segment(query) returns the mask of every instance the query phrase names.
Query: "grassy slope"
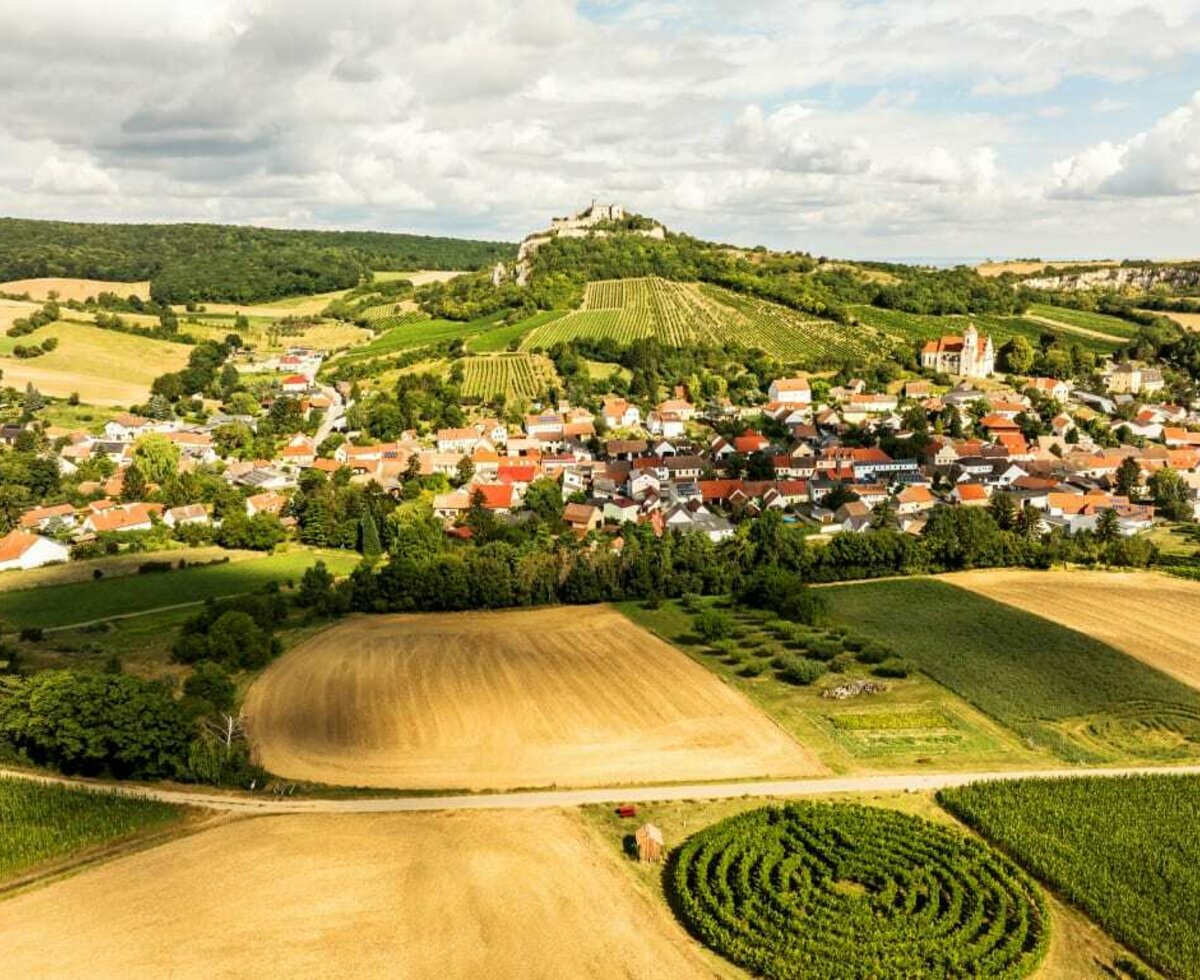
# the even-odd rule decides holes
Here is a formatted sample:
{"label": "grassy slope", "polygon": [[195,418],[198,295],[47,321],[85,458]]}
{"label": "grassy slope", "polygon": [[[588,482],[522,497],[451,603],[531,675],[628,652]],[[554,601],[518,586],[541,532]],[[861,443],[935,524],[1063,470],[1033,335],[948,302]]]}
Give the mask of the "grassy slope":
{"label": "grassy slope", "polygon": [[182,818],[184,808],[164,803],[14,779],[0,778],[0,882],[43,863],[142,832],[163,827]]}
{"label": "grassy slope", "polygon": [[1009,853],[1171,977],[1200,977],[1200,836],[1196,832],[1200,794],[1200,776],[1151,776],[1120,779],[1036,780],[976,785],[942,792],[939,798],[949,809]]}
{"label": "grassy slope", "polygon": [[[934,765],[940,770],[1029,767],[1047,764],[1052,758],[1023,746],[1019,740],[941,685],[919,674],[901,681],[891,680],[887,693],[841,701],[821,697],[821,689],[858,677],[870,676],[860,665],[843,675],[829,673],[816,684],[807,688],[782,682],[769,670],[755,677],[742,676],[737,665],[706,653],[707,647],[692,635],[692,617],[673,602],[664,602],[658,609],[648,610],[639,602],[618,603],[618,608],[631,619],[670,642],[743,693],[796,740],[813,751],[835,774],[907,770]],[[944,718],[947,723],[935,729],[909,728],[901,732],[890,727],[897,719],[930,713]],[[870,727],[853,731],[847,726],[871,722]]]}
{"label": "grassy slope", "polygon": [[254,591],[270,582],[296,579],[320,557],[335,574],[346,574],[357,564],[358,554],[351,552],[316,552],[309,550],[295,550],[259,559],[170,572],[5,592],[0,595],[0,620],[14,627],[32,626],[53,627],[150,610],[165,606]]}
{"label": "grassy slope", "polygon": [[494,328],[472,338],[467,342],[467,349],[473,353],[488,353],[506,351],[510,343],[518,342],[530,331],[560,318],[566,314],[562,309],[541,312],[510,325]]}
{"label": "grassy slope", "polygon": [[1057,624],[933,579],[910,579],[822,588],[837,620],[893,646],[925,672],[1018,733],[1050,747],[1067,759],[1094,760],[1096,746],[1082,746],[1062,736],[1054,723],[1125,711],[1133,701],[1149,711],[1164,703],[1181,706],[1188,711],[1200,711],[1200,694],[1108,645]]}

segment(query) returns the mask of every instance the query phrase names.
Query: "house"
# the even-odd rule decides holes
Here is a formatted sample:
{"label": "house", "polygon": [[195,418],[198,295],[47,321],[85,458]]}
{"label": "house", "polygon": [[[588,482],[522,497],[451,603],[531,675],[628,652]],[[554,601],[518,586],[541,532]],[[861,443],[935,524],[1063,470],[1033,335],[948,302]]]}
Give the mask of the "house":
{"label": "house", "polygon": [[1045,397],[1063,404],[1067,402],[1071,392],[1071,383],[1065,380],[1045,377],[1031,378],[1026,387],[1026,391],[1035,391]]}
{"label": "house", "polygon": [[640,409],[623,398],[607,397],[602,400],[601,417],[608,428],[635,428],[641,425],[642,420]]}
{"label": "house", "polygon": [[969,324],[962,336],[950,335],[928,341],[921,350],[921,365],[924,369],[957,376],[983,378],[993,374],[995,367],[995,350],[991,336],[984,336],[981,340],[974,324]]}
{"label": "house", "polygon": [[987,506],[989,499],[989,492],[987,487],[982,484],[974,483],[958,483],[951,492],[951,498],[957,503],[963,506]]}
{"label": "house", "polygon": [[577,503],[569,503],[564,507],[562,518],[574,531],[585,533],[599,529],[604,524],[604,515],[600,508],[589,504]]}
{"label": "house", "polygon": [[482,433],[476,427],[464,427],[462,428],[445,428],[437,430],[436,439],[437,451],[444,453],[453,452],[470,454],[482,440]]}
{"label": "house", "polygon": [[0,571],[32,569],[53,563],[67,561],[70,554],[69,548],[54,540],[19,529],[14,529],[0,539]]}
{"label": "house", "polygon": [[1113,367],[1106,379],[1106,384],[1110,393],[1117,394],[1144,395],[1162,390],[1165,386],[1165,382],[1159,369],[1143,367],[1137,364],[1128,362]]}
{"label": "house", "polygon": [[636,522],[640,508],[638,503],[629,498],[619,496],[610,499],[605,502],[603,510],[603,517],[605,521],[620,525],[629,522]]}
{"label": "house", "polygon": [[22,530],[31,531],[41,531],[53,527],[75,527],[75,510],[70,504],[65,503],[56,505],[37,507],[21,515],[19,525]]}
{"label": "house", "polygon": [[656,410],[650,412],[647,421],[647,428],[651,434],[671,438],[676,438],[684,435],[686,428],[684,419],[676,413]]}
{"label": "house", "polygon": [[768,390],[768,400],[772,403],[794,404],[805,405],[811,404],[812,396],[810,387],[806,378],[795,377],[772,380]]}
{"label": "house", "polygon": [[104,427],[104,435],[107,440],[117,442],[130,442],[153,430],[154,424],[151,420],[141,416],[123,412],[119,413],[107,422]]}
{"label": "house", "polygon": [[153,527],[154,517],[161,517],[164,508],[161,504],[140,502],[116,505],[90,513],[83,522],[82,529],[90,533],[123,532],[149,530]]}
{"label": "house", "polygon": [[287,394],[297,394],[306,392],[310,385],[310,379],[304,375],[300,374],[292,374],[282,379],[281,384],[281,390]]}
{"label": "house", "polygon": [[936,500],[930,490],[926,486],[915,485],[907,487],[896,496],[896,514],[907,515],[922,513],[931,509],[935,506]]}
{"label": "house", "polygon": [[245,506],[247,516],[252,517],[260,513],[279,515],[288,503],[288,498],[272,490],[246,497]]}
{"label": "house", "polygon": [[670,507],[664,516],[664,524],[667,528],[685,533],[696,533],[705,535],[714,543],[733,536],[735,532],[734,526],[726,519],[713,514],[701,505],[694,508],[685,504],[677,503]]}
{"label": "house", "polygon": [[197,503],[169,508],[163,515],[164,523],[172,527],[195,524],[208,525],[210,521],[208,509],[205,505]]}

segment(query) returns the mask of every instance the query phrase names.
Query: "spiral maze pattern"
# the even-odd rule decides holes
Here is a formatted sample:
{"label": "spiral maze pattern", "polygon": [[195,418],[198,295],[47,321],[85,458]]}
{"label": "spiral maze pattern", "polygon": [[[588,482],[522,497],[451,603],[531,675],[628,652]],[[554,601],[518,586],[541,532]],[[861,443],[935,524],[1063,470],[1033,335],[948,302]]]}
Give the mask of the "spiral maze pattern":
{"label": "spiral maze pattern", "polygon": [[755,810],[723,821],[691,837],[673,856],[667,878],[673,906],[697,938],[732,961],[762,977],[819,980],[826,978],[1016,978],[1028,976],[1043,956],[1048,941],[1046,907],[1035,883],[1009,860],[977,840],[896,811],[850,805],[796,804]]}

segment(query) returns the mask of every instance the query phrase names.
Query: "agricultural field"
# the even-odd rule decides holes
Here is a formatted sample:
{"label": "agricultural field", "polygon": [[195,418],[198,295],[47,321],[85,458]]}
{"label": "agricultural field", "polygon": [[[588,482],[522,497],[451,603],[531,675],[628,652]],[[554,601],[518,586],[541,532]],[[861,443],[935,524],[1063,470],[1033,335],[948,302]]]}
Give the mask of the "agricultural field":
{"label": "agricultural field", "polygon": [[968,572],[949,578],[954,584],[1069,627],[1119,649],[1154,668],[1200,690],[1200,583],[1148,572],[1032,571],[998,569]]}
{"label": "agricultural field", "polygon": [[77,392],[82,401],[95,405],[126,406],[143,401],[148,397],[151,383],[158,375],[183,368],[187,361],[190,349],[185,345],[102,329],[82,322],[57,321],[16,340],[6,337],[0,338],[0,354],[11,354],[13,344],[37,345],[52,336],[60,341],[53,351],[32,359],[2,358],[0,364],[6,385],[22,388],[29,382],[46,395],[64,398]]}
{"label": "agricultural field", "polygon": [[848,308],[857,320],[887,335],[899,342],[912,342],[939,338],[944,335],[960,334],[970,323],[974,323],[980,332],[991,336],[997,348],[1016,336],[1023,336],[1036,347],[1045,333],[1059,333],[1067,342],[1075,342],[1098,353],[1109,353],[1123,342],[1120,336],[1114,335],[1097,336],[1093,331],[1082,332],[1079,328],[1064,322],[1050,323],[1028,317],[982,315],[960,316],[937,316],[885,309],[866,305],[855,305]]}
{"label": "agricultural field", "polygon": [[552,363],[543,356],[524,353],[500,354],[472,356],[463,360],[464,378],[462,389],[463,397],[488,401],[502,394],[511,403],[533,400],[544,400],[547,389],[557,384],[557,376]]}
{"label": "agricultural field", "polygon": [[357,617],[317,635],[275,661],[251,687],[244,707],[252,722],[251,734],[263,766],[286,777],[330,784],[408,789],[490,789],[558,785],[581,786],[695,779],[705,780],[820,773],[823,767],[744,698],[687,658],[605,606],[523,611]]}
{"label": "agricultural field", "polygon": [[755,975],[771,978],[803,977],[979,975],[1016,978],[1031,975],[1048,947],[1048,911],[1040,891],[1029,877],[1006,858],[979,841],[920,818],[882,809],[849,804],[795,803],[782,807],[765,807],[727,818],[690,837],[680,848],[667,874],[672,904],[691,932],[710,947]]}
{"label": "agricultural field", "polygon": [[1195,760],[1200,754],[1200,692],[1101,641],[1041,617],[936,579],[907,579],[821,588],[836,620],[895,649],[918,668],[1036,746],[1071,762]]}
{"label": "agricultural field", "polygon": [[183,818],[184,809],[175,805],[110,793],[0,776],[0,884],[38,867],[146,832],[163,828]]}
{"label": "agricultural field", "polygon": [[465,346],[471,353],[493,353],[507,350],[511,344],[517,344],[528,333],[537,328],[550,323],[566,315],[566,311],[552,310],[538,313],[512,324],[493,328],[470,339]]}
{"label": "agricultural field", "polygon": [[0,903],[0,959],[8,976],[44,976],[48,961],[60,977],[136,976],[152,962],[155,972],[180,979],[251,975],[266,980],[286,980],[302,976],[440,978],[482,976],[568,978],[638,977],[647,980],[688,980],[710,976],[701,953],[664,910],[629,886],[618,858],[602,847],[576,814],[551,811],[518,812],[267,817],[233,822],[125,858]]}
{"label": "agricultural field", "polygon": [[[1053,756],[1031,750],[1012,734],[954,693],[913,669],[906,677],[879,677],[857,657],[862,648],[852,630],[846,637],[772,620],[757,611],[732,609],[726,612],[734,626],[729,637],[708,643],[696,633],[695,618],[676,602],[663,602],[657,609],[646,609],[642,603],[630,602],[618,606],[631,619],[665,639],[743,694],[838,774],[918,770],[935,766],[941,771],[1023,767],[1052,764]],[[818,659],[822,674],[803,684],[804,676],[783,673],[793,661]],[[824,696],[832,689],[855,683],[877,685],[845,699]],[[704,608],[719,608],[709,599]]]}
{"label": "agricultural field", "polygon": [[182,559],[189,563],[207,562],[228,557],[232,561],[262,559],[262,552],[223,549],[217,546],[190,547],[181,544],[177,547],[159,551],[131,552],[94,559],[72,561],[60,564],[53,564],[34,569],[0,572],[0,593],[16,590],[88,581],[93,581],[98,569],[102,578],[113,578],[137,574],[138,566],[149,561],[168,561],[175,563]]}
{"label": "agricultural field", "polygon": [[42,303],[50,298],[50,293],[55,293],[58,300],[65,302],[71,300],[82,302],[98,296],[103,292],[109,292],[124,298],[135,295],[144,300],[148,300],[150,296],[150,285],[148,281],[134,282],[121,282],[101,280],[62,278],[39,278],[9,281],[0,284],[0,293],[29,296],[32,301]]}
{"label": "agricultural field", "polygon": [[1188,313],[1168,311],[1145,311],[1160,315],[1165,316],[1173,320],[1188,331],[1200,331],[1200,313]]}
{"label": "agricultural field", "polygon": [[497,321],[499,315],[495,314],[474,321],[464,322],[423,318],[386,330],[364,345],[355,348],[340,355],[335,363],[350,363],[371,359],[446,340],[462,339],[466,340],[486,331]]}
{"label": "agricultural field", "polygon": [[179,332],[192,335],[199,340],[223,341],[229,334],[236,333],[259,354],[279,352],[291,347],[302,346],[328,352],[353,347],[367,341],[373,336],[371,331],[355,325],[332,320],[313,322],[302,330],[284,332],[277,327],[278,320],[255,317],[250,319],[248,328],[235,326],[234,317],[219,318],[197,313],[197,323],[185,318],[180,321]]}
{"label": "agricultural field", "polygon": [[962,820],[998,845],[1170,978],[1200,977],[1200,836],[1196,832],[1200,777],[1165,775],[1106,779],[1030,780],[981,784],[940,792],[939,801]]}
{"label": "agricultural field", "polygon": [[1080,331],[1085,331],[1099,337],[1122,341],[1126,341],[1136,337],[1139,330],[1138,325],[1118,317],[1095,312],[1083,311],[1060,306],[1041,304],[1032,304],[1028,312],[1031,316],[1052,321]]}
{"label": "agricultural field", "polygon": [[868,354],[872,338],[863,336],[862,330],[843,326],[763,301],[744,297],[719,287],[651,278],[597,281],[587,284],[582,308],[529,332],[520,346],[526,350],[544,349],[579,337],[610,338],[623,345],[640,338],[654,337],[668,345],[710,344],[720,345],[732,342],[762,350],[787,363],[802,363]]}
{"label": "agricultural field", "polygon": [[208,598],[252,592],[273,581],[298,580],[305,570],[321,558],[334,574],[347,574],[357,565],[358,553],[297,548],[270,556],[154,574],[140,575],[134,580],[121,577],[0,592],[0,620],[13,627],[56,628],[158,609],[166,606],[203,601]]}
{"label": "agricultural field", "polygon": [[[41,310],[41,304],[0,298],[0,336],[4,336],[6,331],[18,319],[25,318]],[[6,345],[8,350],[11,350],[11,344],[16,342],[5,336],[5,340],[12,342]]]}

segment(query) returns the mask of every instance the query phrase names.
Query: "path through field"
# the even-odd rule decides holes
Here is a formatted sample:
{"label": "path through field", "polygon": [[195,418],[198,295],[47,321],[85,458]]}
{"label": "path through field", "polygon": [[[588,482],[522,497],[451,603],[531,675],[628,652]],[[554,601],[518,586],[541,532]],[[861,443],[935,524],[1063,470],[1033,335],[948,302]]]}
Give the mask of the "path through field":
{"label": "path through field", "polygon": [[251,735],[265,767],[281,776],[340,785],[404,789],[459,787],[474,790],[819,774],[824,767],[745,698],[671,646],[642,630],[613,609],[598,606],[485,613],[358,617],[314,637],[272,664],[250,690],[245,705]]}
{"label": "path through field", "polygon": [[945,577],[947,581],[1095,637],[1192,686],[1200,689],[1200,583],[1160,574],[1141,572],[999,570],[980,570]]}
{"label": "path through field", "polygon": [[576,814],[464,814],[266,818],[239,821],[126,857],[0,903],[0,974],[11,977],[67,978],[168,977],[326,978],[627,977],[669,980],[711,976],[699,954],[666,911],[629,886],[616,855],[596,845]]}

